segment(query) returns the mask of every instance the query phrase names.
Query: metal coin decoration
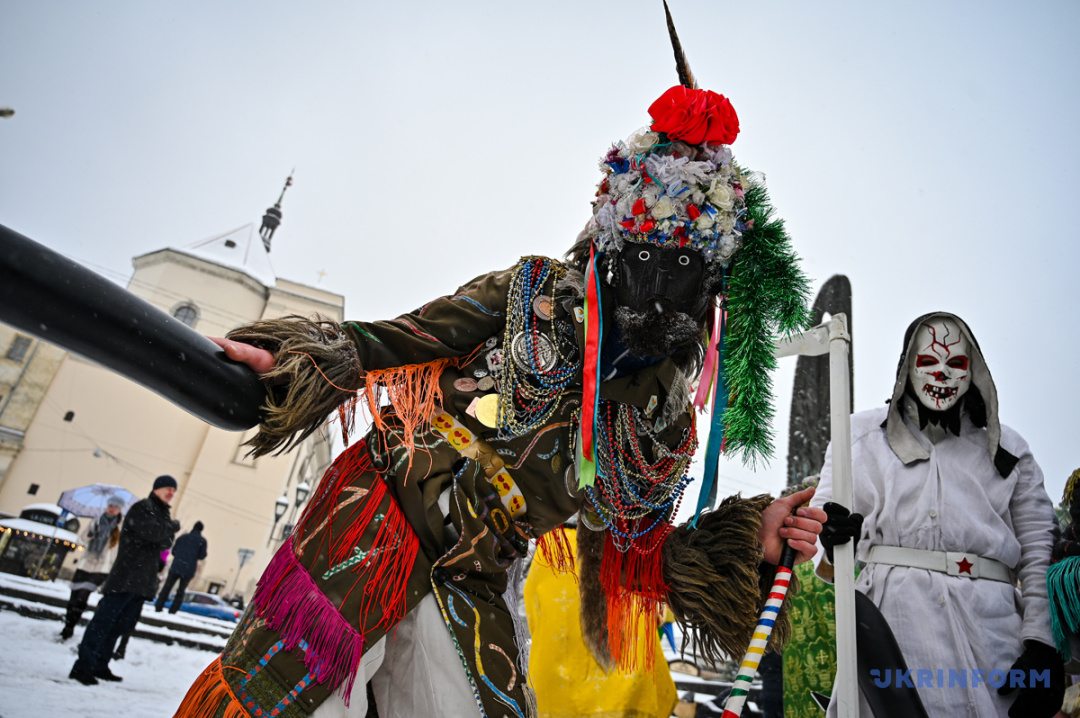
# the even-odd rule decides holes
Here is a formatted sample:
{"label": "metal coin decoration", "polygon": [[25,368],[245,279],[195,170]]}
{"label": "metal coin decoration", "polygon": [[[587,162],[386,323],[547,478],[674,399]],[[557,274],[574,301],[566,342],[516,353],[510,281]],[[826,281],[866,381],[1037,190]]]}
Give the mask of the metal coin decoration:
{"label": "metal coin decoration", "polygon": [[550,296],[541,294],[537,296],[533,302],[533,310],[539,318],[546,321],[551,319],[552,309],[552,300]]}
{"label": "metal coin decoration", "polygon": [[551,466],[553,472],[558,473],[561,469],[563,464],[563,460],[561,454],[555,453],[551,458]]}
{"label": "metal coin decoration", "polygon": [[485,391],[489,391],[495,387],[495,381],[490,375],[483,377],[476,382],[476,385],[479,390]]}
{"label": "metal coin decoration", "polygon": [[479,380],[480,379],[487,376],[489,372],[485,369],[477,369],[473,371],[474,377]]}
{"label": "metal coin decoration", "polygon": [[463,377],[454,381],[453,385],[456,390],[463,392],[471,392],[477,390],[478,384],[476,380],[468,377]]}
{"label": "metal coin decoration", "polygon": [[572,497],[576,497],[581,495],[581,490],[578,485],[579,483],[576,468],[574,464],[569,464],[566,469],[564,476],[565,484],[568,495]]}
{"label": "metal coin decoration", "polygon": [[475,415],[476,419],[486,426],[493,428],[497,425],[499,398],[498,393],[492,393],[479,398],[475,404]]}
{"label": "metal coin decoration", "polygon": [[[514,337],[511,347],[511,355],[516,366],[521,370],[533,374],[550,372],[556,367],[558,359],[554,344],[547,336],[537,333],[520,332]],[[535,353],[530,354],[530,343],[535,347]]]}
{"label": "metal coin decoration", "polygon": [[497,376],[501,374],[505,357],[504,351],[500,348],[496,348],[486,353],[485,358],[488,368],[491,374]]}
{"label": "metal coin decoration", "polygon": [[579,513],[579,519],[582,525],[592,531],[602,531],[606,530],[606,526],[602,517],[599,513],[589,510],[583,506]]}

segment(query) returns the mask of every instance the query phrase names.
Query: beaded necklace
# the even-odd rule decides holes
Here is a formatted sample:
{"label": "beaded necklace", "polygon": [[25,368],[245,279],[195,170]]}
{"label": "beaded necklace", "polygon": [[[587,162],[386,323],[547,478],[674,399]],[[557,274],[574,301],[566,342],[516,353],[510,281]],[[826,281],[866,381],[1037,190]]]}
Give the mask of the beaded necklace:
{"label": "beaded necklace", "polygon": [[[570,360],[563,351],[563,343],[555,327],[557,322],[551,320],[545,336],[541,334],[541,320],[534,308],[534,303],[548,285],[554,286],[566,273],[565,267],[544,257],[525,257],[515,269],[509,286],[504,346],[511,356],[504,362],[497,417],[498,439],[508,439],[526,435],[547,422],[557,409],[568,385],[581,371],[580,362]],[[516,341],[525,348],[520,352],[510,351]],[[546,358],[542,350],[554,353],[555,361]]]}
{"label": "beaded necklace", "polygon": [[[688,469],[698,443],[694,426],[685,431],[681,444],[673,450],[657,438],[657,432],[637,407],[604,400],[597,423],[597,480],[594,487],[587,487],[591,502],[596,508],[619,550],[624,552],[638,538],[648,533],[665,518],[676,513],[684,491],[690,480]],[[647,459],[641,443],[643,438],[648,440],[657,459],[653,463]],[[653,550],[655,546],[643,550],[638,548],[643,554]]]}

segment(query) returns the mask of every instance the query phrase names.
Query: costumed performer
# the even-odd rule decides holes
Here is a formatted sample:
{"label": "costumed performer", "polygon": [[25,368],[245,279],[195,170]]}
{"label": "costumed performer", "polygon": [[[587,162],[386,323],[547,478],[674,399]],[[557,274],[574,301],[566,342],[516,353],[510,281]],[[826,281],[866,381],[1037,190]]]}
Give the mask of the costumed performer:
{"label": "costumed performer", "polygon": [[[1057,521],[1039,467],[1023,437],[999,421],[996,387],[977,341],[965,322],[953,314],[937,312],[918,317],[906,331],[890,405],[852,415],[851,438],[854,508],[832,503],[832,450],[827,450],[818,491],[810,505],[823,506],[829,515],[828,530],[822,535],[823,553],[816,558],[818,576],[832,579],[831,547],[856,537],[856,558],[866,563],[855,586],[870,598],[888,621],[911,671],[931,670],[930,685],[915,684],[927,713],[935,718],[1004,716],[1030,718],[1056,715],[1065,689],[1062,661],[1053,645],[1045,580]],[[1024,688],[1009,684],[1010,668],[1024,672]],[[991,685],[990,671],[1003,671],[1007,681]],[[951,684],[950,671],[965,671],[966,679]],[[864,697],[860,697],[862,716],[872,715]]]}
{"label": "costumed performer", "polygon": [[[1062,506],[1067,509],[1069,520],[1062,530],[1061,535],[1055,542],[1051,557],[1051,565],[1046,576],[1051,615],[1051,621],[1056,647],[1067,662],[1066,669],[1070,674],[1076,672],[1080,631],[1080,496],[1077,491],[1080,481],[1080,469],[1076,469],[1068,479],[1063,493]],[[1067,688],[1063,709],[1070,715],[1080,715],[1080,687],[1075,682]]]}
{"label": "costumed performer", "polygon": [[[532,714],[524,626],[514,624],[514,585],[532,539],[556,566],[570,562],[567,539],[557,528],[575,513],[581,517],[577,548],[584,636],[602,662],[632,667],[639,651],[624,626],[667,603],[706,661],[743,652],[750,639],[785,538],[807,561],[825,515],[820,509],[792,509],[808,500],[811,491],[783,499],[731,497],[696,517],[696,528],[672,525],[698,442],[689,385],[705,370],[702,384],[716,396],[711,444],[756,460],[769,452],[770,378],[774,334],[805,326],[807,289],[781,222],[774,218],[761,179],[734,164],[729,146],[738,134],[738,118],[726,97],[697,88],[682,60],[680,81],[649,107],[654,123],[611,148],[601,161],[603,176],[590,220],[563,262],[530,255],[508,270],[484,274],[415,311],[389,321],[332,323],[294,317],[243,326],[221,342],[229,356],[261,373],[269,389],[265,418],[251,444],[256,455],[286,449],[320,427],[335,409],[347,428],[355,392],[373,417],[373,428],[330,466],[291,536],[271,561],[225,651],[190,688],[177,716],[364,716],[366,682],[371,681],[380,716],[523,716]],[[790,627],[781,613],[776,634],[782,640]],[[655,629],[639,638],[656,643]]]}

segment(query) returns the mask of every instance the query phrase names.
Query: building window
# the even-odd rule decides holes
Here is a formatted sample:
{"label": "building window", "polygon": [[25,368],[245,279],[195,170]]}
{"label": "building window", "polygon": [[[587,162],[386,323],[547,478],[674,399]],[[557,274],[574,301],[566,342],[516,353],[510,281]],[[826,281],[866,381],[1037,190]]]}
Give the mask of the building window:
{"label": "building window", "polygon": [[27,337],[17,335],[14,339],[5,357],[12,361],[21,363],[24,359],[27,351],[31,344],[31,339]]}
{"label": "building window", "polygon": [[35,483],[31,483],[28,489],[28,495],[36,495],[39,489],[39,485]]}
{"label": "building window", "polygon": [[258,427],[243,432],[241,436],[235,453],[232,462],[238,464],[254,468],[256,464],[255,459],[247,454],[253,449],[245,444],[257,434]]}
{"label": "building window", "polygon": [[173,310],[173,317],[190,327],[194,327],[198,317],[198,309],[192,304],[183,304]]}

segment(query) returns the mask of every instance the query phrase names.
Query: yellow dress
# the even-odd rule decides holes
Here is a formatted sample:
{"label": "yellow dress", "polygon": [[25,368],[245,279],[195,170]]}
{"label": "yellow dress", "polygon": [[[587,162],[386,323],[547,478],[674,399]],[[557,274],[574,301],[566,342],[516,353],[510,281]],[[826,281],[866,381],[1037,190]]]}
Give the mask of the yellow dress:
{"label": "yellow dress", "polygon": [[[639,668],[633,673],[605,672],[592,656],[583,639],[579,615],[580,607],[577,581],[573,573],[560,573],[545,564],[537,553],[525,583],[524,595],[532,642],[530,661],[530,680],[536,693],[540,718],[568,718],[574,716],[594,718],[669,718],[677,701],[676,689],[658,640],[651,643],[655,651],[654,669]],[[643,619],[637,627],[639,631],[658,631],[658,621]],[[566,530],[570,546],[576,546],[574,531]],[[638,666],[645,665],[644,657],[639,657]]]}

